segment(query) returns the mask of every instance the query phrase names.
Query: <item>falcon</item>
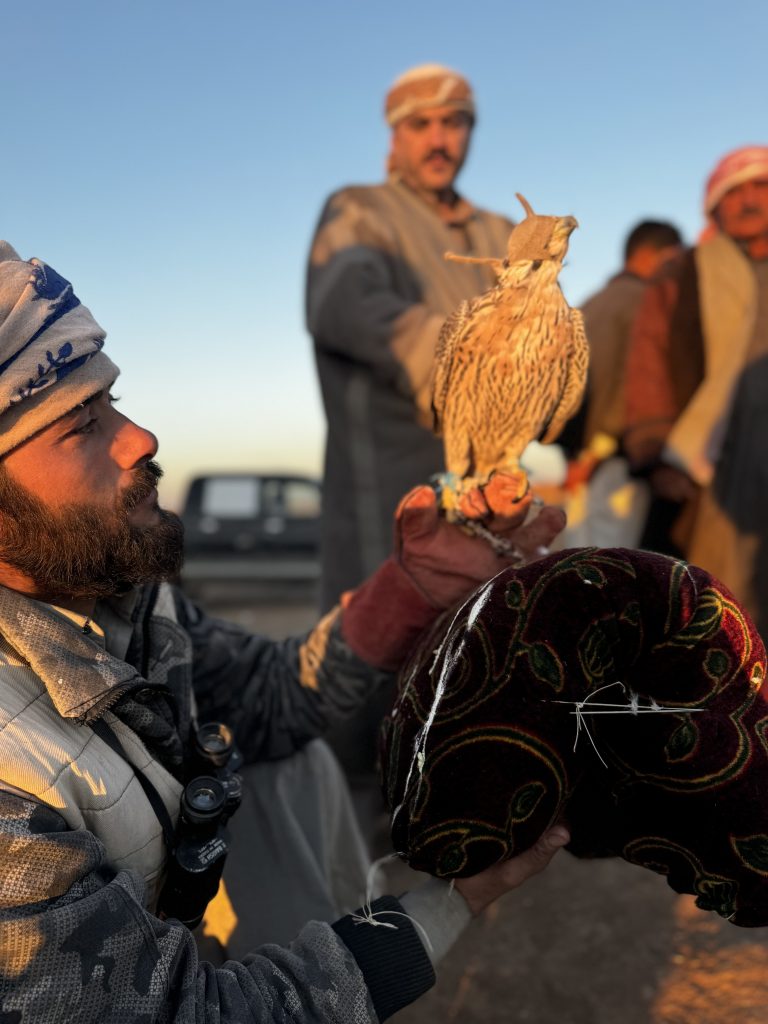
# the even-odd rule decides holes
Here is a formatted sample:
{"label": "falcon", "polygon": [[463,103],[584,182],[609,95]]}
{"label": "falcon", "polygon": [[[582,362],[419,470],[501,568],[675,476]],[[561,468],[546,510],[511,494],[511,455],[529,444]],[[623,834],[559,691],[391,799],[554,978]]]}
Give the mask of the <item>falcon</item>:
{"label": "falcon", "polygon": [[446,253],[446,259],[491,265],[497,276],[497,285],[459,307],[442,328],[437,347],[432,400],[435,433],[443,436],[447,474],[440,478],[441,503],[449,519],[465,522],[474,515],[461,500],[472,488],[484,487],[495,472],[518,476],[525,494],[528,479],[518,460],[531,440],[553,441],[579,407],[586,382],[588,347],[581,312],[569,306],[557,281],[571,234],[579,224],[573,216],[537,216],[523,196],[516,194],[527,215],[511,232],[505,258],[475,258]]}

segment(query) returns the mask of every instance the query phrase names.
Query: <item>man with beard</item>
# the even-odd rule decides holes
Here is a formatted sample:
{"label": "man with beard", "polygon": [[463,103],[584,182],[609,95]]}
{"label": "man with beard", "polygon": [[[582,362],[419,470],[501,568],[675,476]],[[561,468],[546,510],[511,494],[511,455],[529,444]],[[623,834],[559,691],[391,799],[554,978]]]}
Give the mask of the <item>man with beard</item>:
{"label": "man with beard", "polygon": [[[342,592],[361,583],[390,553],[392,515],[403,493],[444,469],[442,443],[432,434],[431,381],[434,352],[443,321],[465,300],[481,293],[496,281],[488,266],[445,261],[445,251],[484,257],[504,253],[512,222],[474,206],[457,192],[454,184],[467,156],[475,117],[474,97],[468,80],[449,68],[431,64],[413,68],[396,79],[386,96],[385,115],[391,131],[387,181],[381,185],[345,187],[327,199],[312,243],[307,282],[307,322],[312,335],[327,422],[321,549],[321,610],[329,610]],[[363,750],[354,736],[336,745],[348,770],[370,770],[372,739],[379,716],[375,712],[353,729],[364,733]]]}
{"label": "man with beard", "polygon": [[680,555],[723,580],[750,612],[764,639],[768,640],[768,368],[768,145],[753,145],[733,150],[719,161],[707,181],[703,206],[709,223],[698,244],[668,266],[645,295],[634,322],[628,360],[625,449],[634,471],[647,475],[654,496],[643,546]]}
{"label": "man with beard", "polygon": [[681,252],[682,239],[675,225],[660,221],[642,221],[634,226],[626,237],[623,266],[601,289],[586,299],[581,306],[589,348],[589,370],[587,387],[580,411],[566,427],[559,441],[574,456],[569,468],[568,528],[563,539],[564,546],[637,547],[644,526],[648,503],[647,484],[629,476],[627,461],[621,449],[621,441],[624,431],[624,378],[632,322],[648,285],[663,265]]}
{"label": "man with beard", "polygon": [[[267,946],[221,970],[199,960],[192,932],[177,919],[178,898],[196,901],[206,873],[179,882],[172,869],[181,856],[179,817],[200,830],[220,782],[215,777],[196,790],[190,754],[198,722],[223,721],[230,727],[247,763],[277,758],[296,771],[300,786],[319,796],[323,812],[337,801],[324,775],[313,779],[312,739],[396,669],[418,630],[500,565],[488,547],[439,520],[431,490],[417,489],[400,511],[398,554],[306,636],[276,644],[207,617],[166,581],[181,565],[182,535],[179,519],[157,506],[156,437],[118,412],[109,390],[119,371],[102,351],[105,334],[62,277],[40,260],[24,261],[5,243],[0,243],[0,868],[4,874],[0,910],[0,1017],[5,1021],[229,1022],[286,1020],[381,1021],[430,987],[434,964],[473,914],[544,866],[569,836],[558,826],[520,857],[456,884],[454,893],[435,879],[405,897],[376,899],[361,916],[305,925],[290,947]],[[307,870],[334,872],[343,835],[312,837],[295,818],[296,835],[282,836],[288,863],[296,846],[304,847]],[[552,509],[525,526],[516,521],[497,522],[524,552],[534,553],[563,523]],[[252,850],[253,887],[268,888],[274,881]],[[201,866],[222,848],[197,831]]]}

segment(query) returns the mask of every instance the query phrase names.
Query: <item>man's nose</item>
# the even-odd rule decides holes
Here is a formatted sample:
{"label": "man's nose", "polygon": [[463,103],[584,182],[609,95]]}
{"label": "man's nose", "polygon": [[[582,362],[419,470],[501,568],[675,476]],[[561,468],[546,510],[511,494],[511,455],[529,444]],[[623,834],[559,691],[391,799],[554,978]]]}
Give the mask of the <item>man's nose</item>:
{"label": "man's nose", "polygon": [[111,448],[111,454],[117,464],[123,469],[130,469],[142,462],[154,458],[158,449],[158,440],[152,432],[136,424],[126,418],[115,434]]}
{"label": "man's nose", "polygon": [[429,125],[427,136],[431,149],[441,149],[445,148],[447,135],[445,127],[439,122],[434,122]]}

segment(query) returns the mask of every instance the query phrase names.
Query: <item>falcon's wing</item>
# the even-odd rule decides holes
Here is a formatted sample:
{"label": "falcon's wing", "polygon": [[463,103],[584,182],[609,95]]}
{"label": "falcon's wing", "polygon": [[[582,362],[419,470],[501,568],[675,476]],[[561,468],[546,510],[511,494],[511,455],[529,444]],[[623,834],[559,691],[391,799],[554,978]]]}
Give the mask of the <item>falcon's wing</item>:
{"label": "falcon's wing", "polygon": [[589,350],[581,310],[572,309],[569,321],[556,329],[562,343],[562,350],[567,360],[567,376],[560,399],[547,426],[541,443],[550,443],[556,439],[568,420],[578,411],[583,396],[589,359]]}
{"label": "falcon's wing", "polygon": [[454,355],[459,341],[470,318],[470,302],[464,301],[446,320],[442,326],[436,347],[432,395],[433,427],[434,432],[439,435],[442,427],[442,418],[449,389]]}

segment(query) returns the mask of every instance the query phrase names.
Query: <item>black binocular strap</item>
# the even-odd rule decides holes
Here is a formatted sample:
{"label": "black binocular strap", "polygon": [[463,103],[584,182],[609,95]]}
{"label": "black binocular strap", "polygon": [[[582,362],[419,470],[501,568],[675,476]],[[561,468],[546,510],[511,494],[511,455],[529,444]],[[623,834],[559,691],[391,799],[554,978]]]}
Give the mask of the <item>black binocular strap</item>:
{"label": "black binocular strap", "polygon": [[165,841],[168,851],[172,851],[175,846],[175,829],[170,815],[157,789],[141,770],[133,765],[127,755],[118,737],[104,719],[99,719],[89,724],[93,732],[109,746],[111,750],[119,756],[131,766],[162,828]]}

